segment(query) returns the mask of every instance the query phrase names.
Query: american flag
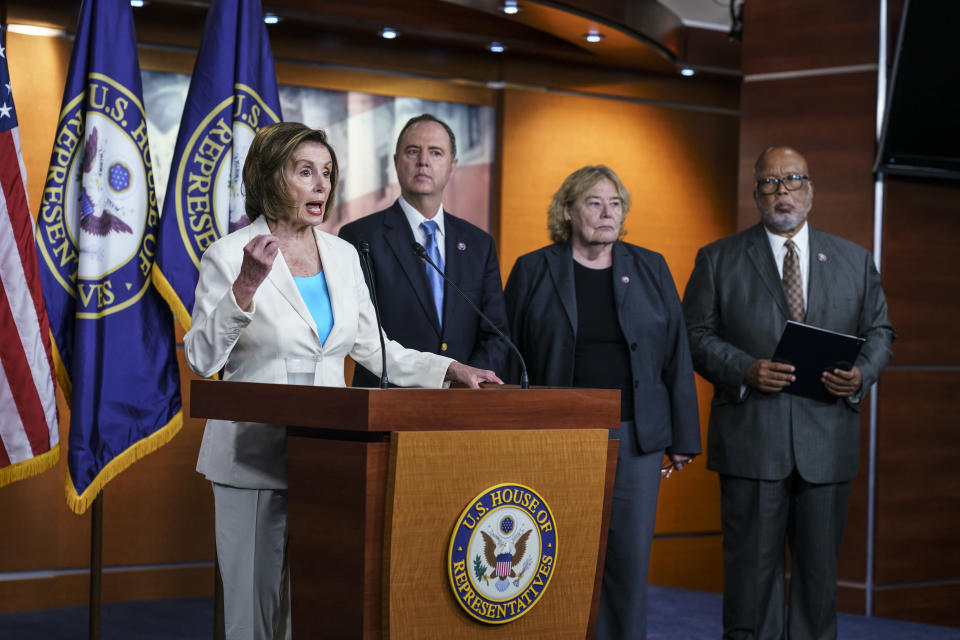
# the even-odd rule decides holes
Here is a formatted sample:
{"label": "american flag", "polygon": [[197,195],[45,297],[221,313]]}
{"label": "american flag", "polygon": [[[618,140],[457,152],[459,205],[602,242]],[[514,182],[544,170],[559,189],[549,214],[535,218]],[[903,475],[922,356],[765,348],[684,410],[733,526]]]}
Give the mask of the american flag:
{"label": "american flag", "polygon": [[0,168],[0,487],[39,473],[56,465],[59,457],[59,435],[49,325],[39,278],[33,228],[26,191],[26,176],[21,153],[18,123],[13,101],[3,33],[0,32]]}

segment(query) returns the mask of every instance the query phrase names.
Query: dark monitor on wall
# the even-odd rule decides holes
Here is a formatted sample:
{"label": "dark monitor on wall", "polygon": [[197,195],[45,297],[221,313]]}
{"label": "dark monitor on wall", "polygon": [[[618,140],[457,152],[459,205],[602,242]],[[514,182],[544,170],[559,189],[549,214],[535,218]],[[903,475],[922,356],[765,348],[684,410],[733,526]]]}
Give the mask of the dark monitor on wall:
{"label": "dark monitor on wall", "polygon": [[874,170],[886,173],[959,179],[960,175],[960,76],[957,69],[960,56],[960,7],[959,1],[906,0],[903,11],[880,143]]}

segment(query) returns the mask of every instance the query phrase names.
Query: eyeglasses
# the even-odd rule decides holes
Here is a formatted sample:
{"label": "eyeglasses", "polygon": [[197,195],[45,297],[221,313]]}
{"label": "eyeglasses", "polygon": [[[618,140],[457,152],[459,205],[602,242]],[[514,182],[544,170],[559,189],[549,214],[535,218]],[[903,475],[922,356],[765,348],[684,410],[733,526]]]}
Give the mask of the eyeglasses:
{"label": "eyeglasses", "polygon": [[809,180],[808,176],[804,174],[792,174],[781,178],[769,177],[758,180],[756,186],[758,192],[765,195],[770,195],[777,192],[781,183],[789,191],[797,190],[804,185],[804,181]]}

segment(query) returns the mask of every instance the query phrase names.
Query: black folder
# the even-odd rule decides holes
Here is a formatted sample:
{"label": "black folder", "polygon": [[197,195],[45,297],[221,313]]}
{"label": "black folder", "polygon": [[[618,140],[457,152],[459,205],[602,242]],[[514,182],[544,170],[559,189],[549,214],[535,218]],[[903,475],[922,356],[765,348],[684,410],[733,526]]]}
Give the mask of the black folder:
{"label": "black folder", "polygon": [[841,369],[848,369],[852,367],[865,340],[858,337],[840,333],[793,321],[787,321],[785,328],[771,360],[792,364],[795,368],[796,380],[782,391],[826,402],[834,402],[838,398],[828,392],[821,381],[822,372],[826,370]]}

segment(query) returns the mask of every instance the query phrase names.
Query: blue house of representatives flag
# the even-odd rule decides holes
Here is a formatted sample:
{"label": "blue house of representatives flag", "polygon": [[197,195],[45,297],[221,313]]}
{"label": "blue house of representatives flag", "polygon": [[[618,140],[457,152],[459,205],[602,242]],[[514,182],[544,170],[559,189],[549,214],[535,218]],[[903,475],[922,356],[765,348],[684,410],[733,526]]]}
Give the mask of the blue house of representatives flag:
{"label": "blue house of representatives flag", "polygon": [[83,0],[49,168],[38,214],[36,241],[41,258],[40,271],[53,341],[57,375],[71,406],[66,489],[68,505],[77,513],[83,513],[104,485],[133,462],[168,442],[183,425],[172,315],[151,283],[159,220],[147,134],[133,20],[128,0]]}
{"label": "blue house of representatives flag", "polygon": [[164,203],[157,261],[152,277],[156,286],[168,303],[184,329],[189,329],[201,256],[207,247],[223,235],[247,225],[242,188],[242,169],[249,145],[258,129],[281,120],[273,59],[259,0],[212,0],[179,129]]}

